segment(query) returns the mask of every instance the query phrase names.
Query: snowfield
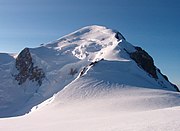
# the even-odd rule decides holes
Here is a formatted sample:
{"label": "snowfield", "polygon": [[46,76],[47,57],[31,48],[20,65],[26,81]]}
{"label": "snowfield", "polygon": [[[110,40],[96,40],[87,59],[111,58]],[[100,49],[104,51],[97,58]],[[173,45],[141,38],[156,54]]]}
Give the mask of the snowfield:
{"label": "snowfield", "polygon": [[100,96],[96,96],[89,98],[84,98],[84,97],[68,100],[59,99],[59,97],[50,102],[46,102],[38,107],[33,109],[32,113],[20,117],[0,119],[0,130],[5,131],[30,131],[34,130],[45,131],[60,131],[58,130],[67,131],[131,131],[178,131],[180,127],[180,121],[179,116],[180,110],[180,106],[175,107],[175,104],[179,105],[180,101],[179,94],[170,92],[159,91],[153,90],[154,91],[143,89],[132,89],[135,87],[131,87],[131,89],[124,89],[117,91],[109,91],[109,93],[105,95],[102,91]]}
{"label": "snowfield", "polygon": [[[0,58],[3,59],[0,63],[0,131],[78,131],[176,131],[180,130],[180,94],[174,85],[168,81],[167,77],[161,74],[158,68],[154,68],[155,77],[151,74],[153,70],[146,71],[143,66],[136,62],[130,55],[135,52],[140,52],[137,58],[146,57],[147,62],[144,64],[151,63],[151,57],[144,51],[128,43],[124,37],[119,32],[100,26],[93,25],[83,28],[61,38],[56,41],[41,46],[37,48],[27,48],[15,57],[8,54],[0,54]],[[23,82],[18,84],[18,81],[14,78],[20,72],[17,68],[17,59],[21,59],[23,70],[21,78],[25,78],[28,74],[35,66],[36,71],[42,70],[45,76],[40,79],[37,71],[32,76],[36,78],[32,80],[29,76]]]}

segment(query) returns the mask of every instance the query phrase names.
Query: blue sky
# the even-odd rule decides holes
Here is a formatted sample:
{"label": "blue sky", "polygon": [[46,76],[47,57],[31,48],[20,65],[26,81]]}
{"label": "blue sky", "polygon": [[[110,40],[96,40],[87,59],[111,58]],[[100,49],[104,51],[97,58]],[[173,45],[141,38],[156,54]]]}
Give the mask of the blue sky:
{"label": "blue sky", "polygon": [[25,47],[35,47],[43,43],[46,43],[78,29],[84,26],[96,24],[119,30],[126,38],[130,43],[143,47],[154,59],[156,64],[163,72],[169,76],[170,80],[177,84],[180,84],[180,12],[180,0],[31,0],[27,1],[23,0],[0,0],[0,52],[18,52]]}

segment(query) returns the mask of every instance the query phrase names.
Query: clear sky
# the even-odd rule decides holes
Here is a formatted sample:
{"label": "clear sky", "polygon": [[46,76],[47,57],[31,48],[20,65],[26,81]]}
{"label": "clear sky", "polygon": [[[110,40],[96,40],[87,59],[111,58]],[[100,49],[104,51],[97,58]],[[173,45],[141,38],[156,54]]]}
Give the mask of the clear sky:
{"label": "clear sky", "polygon": [[119,30],[131,44],[143,47],[154,59],[156,65],[160,68],[162,72],[168,76],[172,82],[180,85],[180,0],[0,0],[0,52],[18,52],[25,47],[35,47],[43,43],[55,40],[62,36],[85,26],[94,24],[107,26],[107,27]]}

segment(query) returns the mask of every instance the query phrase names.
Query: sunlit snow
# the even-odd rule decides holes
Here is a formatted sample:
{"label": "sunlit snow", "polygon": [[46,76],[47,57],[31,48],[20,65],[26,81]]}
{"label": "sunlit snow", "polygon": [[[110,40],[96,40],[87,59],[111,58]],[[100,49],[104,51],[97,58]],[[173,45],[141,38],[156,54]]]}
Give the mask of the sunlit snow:
{"label": "sunlit snow", "polygon": [[3,59],[0,63],[0,116],[5,118],[0,118],[0,131],[31,131],[35,130],[40,131],[124,131],[178,131],[180,128],[180,95],[169,82],[165,80],[161,74],[157,71],[158,79],[154,79],[145,71],[141,68],[130,58],[128,53],[136,50],[133,45],[127,42],[121,34],[116,39],[117,31],[109,29],[105,27],[93,25],[83,28],[59,39],[37,48],[31,48],[30,51],[34,65],[42,68],[46,76],[39,88],[36,83],[29,80],[20,85],[13,79],[13,74],[17,72],[15,65],[15,58],[8,54],[0,54],[0,58]]}

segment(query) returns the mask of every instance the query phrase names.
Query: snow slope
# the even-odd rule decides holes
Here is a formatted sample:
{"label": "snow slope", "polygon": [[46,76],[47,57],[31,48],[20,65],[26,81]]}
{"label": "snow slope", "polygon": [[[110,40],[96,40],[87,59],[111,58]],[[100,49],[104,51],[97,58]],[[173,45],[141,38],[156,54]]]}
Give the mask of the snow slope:
{"label": "snow slope", "polygon": [[65,131],[106,131],[151,131],[175,131],[179,130],[180,126],[179,111],[180,113],[180,97],[179,93],[161,90],[135,87],[129,87],[116,84],[110,84],[105,81],[94,81],[89,75],[88,77],[84,76],[85,77],[80,80],[75,81],[69,85],[61,92],[60,92],[52,98],[37,106],[33,108],[31,113],[20,117],[0,119],[0,130],[12,131],[30,131],[34,130],[49,131],[53,130],[54,131],[62,130]]}
{"label": "snow slope", "polygon": [[36,115],[17,118],[15,119],[11,118],[11,119],[0,120],[0,129],[8,131],[25,131],[23,130],[30,131],[34,130],[47,131],[57,131],[61,130],[66,131],[118,131],[155,131],[178,131],[180,122],[179,117],[179,113],[180,107],[175,108],[155,110],[151,111],[141,112],[101,112],[97,111],[95,112],[91,110],[83,110],[76,106],[81,106],[84,107],[84,105],[78,105],[73,107],[71,106],[67,106],[58,111],[56,110],[52,112],[50,111],[51,115],[47,115],[48,112],[37,112]]}
{"label": "snow slope", "polygon": [[[61,130],[66,131],[93,131],[133,131],[131,130],[138,131],[175,131],[179,130],[180,126],[179,111],[180,113],[180,94],[176,92],[168,91],[163,90],[126,85],[114,78],[118,77],[121,71],[115,72],[116,68],[111,69],[115,76],[110,79],[105,79],[109,76],[106,76],[107,72],[98,72],[102,70],[101,69],[105,70],[109,66],[104,64],[108,61],[102,61],[102,63],[98,63],[87,72],[87,74],[80,78],[75,80],[69,84],[61,91],[49,99],[39,105],[34,107],[30,113],[24,116],[19,117],[11,118],[0,119],[0,130],[13,131],[25,131],[37,130],[48,131],[52,130],[55,131]],[[135,81],[138,81],[138,78],[135,78]]]}
{"label": "snow slope", "polygon": [[[23,115],[29,113],[28,115],[12,118],[5,118],[0,119],[0,130],[4,130],[8,131],[15,130],[56,130],[89,130],[93,131],[104,130],[110,131],[123,130],[179,130],[180,121],[178,115],[180,111],[180,95],[177,91],[176,87],[155,67],[151,68],[157,76],[155,77],[151,74],[152,70],[149,72],[143,68],[143,66],[136,62],[142,57],[147,61],[147,66],[152,64],[151,57],[144,51],[128,43],[124,37],[117,31],[101,26],[94,25],[83,28],[57,40],[41,46],[37,48],[25,48],[15,59],[6,54],[6,56],[0,55],[4,59],[8,57],[7,61],[3,60],[0,65],[0,117],[6,117]],[[22,83],[18,83],[17,74],[23,78]],[[44,72],[44,77],[39,77],[38,71]],[[130,55],[136,52],[135,56],[136,60]],[[37,83],[42,80],[42,83]]]}

